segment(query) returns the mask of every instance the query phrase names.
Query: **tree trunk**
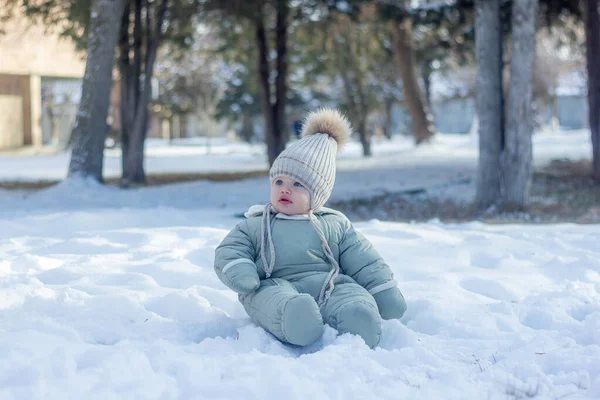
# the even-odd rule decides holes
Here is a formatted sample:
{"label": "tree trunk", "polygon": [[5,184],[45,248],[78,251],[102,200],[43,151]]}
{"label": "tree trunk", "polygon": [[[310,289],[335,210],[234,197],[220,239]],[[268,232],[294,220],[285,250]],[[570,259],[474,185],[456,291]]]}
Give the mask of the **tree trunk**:
{"label": "tree trunk", "polygon": [[407,109],[410,116],[413,135],[417,144],[427,141],[434,133],[430,124],[428,115],[429,111],[423,99],[418,83],[415,65],[414,55],[412,45],[412,38],[411,21],[409,17],[404,17],[403,19],[392,24],[392,38],[394,53],[395,64],[403,83],[404,98]]}
{"label": "tree trunk", "polygon": [[357,125],[360,135],[360,141],[362,146],[363,152],[363,157],[372,157],[371,141],[371,137],[370,133],[367,129],[366,116],[361,114],[358,119]]}
{"label": "tree trunk", "polygon": [[265,127],[265,138],[267,146],[267,152],[269,164],[271,166],[279,153],[276,150],[278,143],[275,143],[274,129],[275,131],[273,111],[271,104],[271,98],[269,78],[270,73],[270,69],[268,61],[268,53],[266,32],[263,19],[262,13],[260,13],[255,20],[255,32],[258,50],[258,69],[260,89],[260,98],[261,106]]}
{"label": "tree trunk", "polygon": [[592,145],[593,175],[595,181],[600,183],[600,17],[598,11],[598,0],[587,0],[585,8],[586,50],[588,81],[588,87],[589,123],[591,134]]}
{"label": "tree trunk", "polygon": [[125,170],[125,160],[129,151],[129,137],[131,130],[132,122],[132,114],[130,111],[134,104],[131,91],[132,86],[132,82],[135,77],[132,73],[130,65],[130,51],[131,47],[129,41],[130,7],[128,1],[122,17],[121,28],[121,34],[119,40],[119,55],[118,64],[120,76],[119,89],[120,87],[120,110],[121,130],[120,135],[122,158],[121,156],[122,170]]}
{"label": "tree trunk", "polygon": [[[153,27],[150,15],[150,5],[146,1],[146,42],[143,79],[143,86],[139,88],[140,75],[136,75],[134,85],[132,90],[135,101],[135,114],[129,137],[128,148],[123,161],[123,173],[121,181],[121,186],[127,186],[131,184],[144,184],[146,180],[144,168],[144,145],[147,133],[148,120],[149,116],[148,107],[152,90],[151,82],[158,49],[162,36],[162,30],[167,8],[168,0],[162,0],[159,6]],[[133,68],[136,74],[141,74],[141,64],[141,59],[134,55],[134,64]],[[141,35],[134,30],[134,45],[141,45]],[[136,25],[139,18],[136,10]]]}
{"label": "tree trunk", "polygon": [[336,44],[335,46],[336,58],[338,61],[338,66],[343,84],[347,107],[349,112],[348,116],[355,132],[358,132],[362,143],[365,143],[363,138],[365,134],[364,130],[365,124],[361,122],[361,111],[355,99],[356,91],[351,78],[351,68],[349,67],[350,59],[352,58],[350,46],[348,45],[349,39],[347,36],[347,31],[343,34],[346,36],[343,41],[335,39],[334,40]]}
{"label": "tree trunk", "polygon": [[135,107],[139,101],[141,88],[140,87],[140,79],[141,75],[143,38],[142,29],[142,16],[143,0],[135,0],[134,17],[134,28],[133,32],[134,36],[133,41],[133,76],[136,78],[131,81],[131,91],[130,95],[134,106]]}
{"label": "tree trunk", "polygon": [[263,113],[269,165],[272,165],[276,158],[285,149],[285,109],[287,90],[287,20],[288,10],[286,2],[281,0],[277,2],[276,45],[277,59],[276,64],[277,74],[274,95],[274,104],[271,100],[272,94],[270,80],[270,68],[268,60],[268,45],[266,32],[264,24],[262,10],[258,12],[255,20],[255,34],[258,50],[258,66],[261,108]]}
{"label": "tree trunk", "polygon": [[479,123],[479,154],[477,183],[476,204],[480,209],[484,209],[496,203],[500,197],[500,157],[502,149],[503,133],[503,104],[502,81],[502,34],[500,16],[500,0],[477,0],[475,4],[476,60],[477,65],[476,78],[476,111]]}
{"label": "tree trunk", "polygon": [[[347,59],[352,57],[351,49],[344,46],[335,46],[338,52],[337,56],[340,64],[340,75],[344,84],[344,90],[349,114],[349,118],[354,128],[355,132],[358,132],[363,151],[363,156],[368,157],[372,157],[371,140],[370,135],[366,128],[367,112],[367,107],[364,101],[361,101],[363,94],[359,88],[360,82],[357,77],[357,71],[351,71],[351,68],[345,68],[351,61]],[[346,38],[344,43],[348,43],[350,38]]]}
{"label": "tree trunk", "polygon": [[368,129],[367,122],[369,111],[369,107],[362,77],[359,68],[355,68],[354,74],[355,76],[357,90],[356,93],[358,97],[359,119],[360,138],[363,150],[363,157],[372,157],[372,148],[371,144],[372,134]]}
{"label": "tree trunk", "polygon": [[254,135],[254,128],[252,118],[246,113],[242,113],[241,118],[241,122],[242,124],[239,132],[239,136],[247,143],[252,143]]}
{"label": "tree trunk", "polygon": [[273,134],[279,139],[275,142],[279,145],[276,149],[278,155],[284,150],[285,144],[289,138],[289,134],[286,128],[285,113],[285,109],[287,101],[287,73],[288,69],[287,54],[287,23],[289,11],[288,7],[287,0],[277,0],[276,27],[276,52],[277,56],[276,63],[276,70],[277,74],[275,84],[275,100],[273,113],[275,118]]}
{"label": "tree trunk", "polygon": [[[123,21],[121,29],[120,52],[119,64],[121,79],[120,89],[121,91],[120,95],[121,102],[120,107],[122,131],[121,132],[121,143],[122,155],[121,160],[123,172],[127,169],[127,161],[129,157],[129,153],[131,134],[135,118],[135,113],[139,102],[140,94],[142,44],[142,9],[144,5],[142,0],[135,0],[134,7],[133,46],[132,48],[129,37],[130,19],[130,8],[128,4],[123,17]],[[130,57],[131,49],[133,54],[133,65]]]}
{"label": "tree trunk", "polygon": [[510,83],[508,92],[506,114],[505,145],[501,159],[503,176],[502,185],[502,205],[514,209],[524,209],[528,202],[531,183],[532,155],[532,134],[534,126],[532,104],[532,83],[535,46],[536,19],[538,0],[522,0],[512,3],[512,46]]}
{"label": "tree trunk", "polygon": [[424,60],[422,64],[422,69],[421,73],[423,81],[425,103],[429,110],[432,110],[431,95],[431,79],[432,71],[431,62],[428,60]]}
{"label": "tree trunk", "polygon": [[385,99],[385,116],[383,130],[384,136],[388,139],[392,140],[392,110],[394,99],[394,98],[389,97]]}
{"label": "tree trunk", "polygon": [[90,177],[102,183],[103,156],[104,144],[107,131],[107,119],[112,81],[112,70],[114,63],[115,50],[120,29],[121,17],[125,4],[125,0],[93,0],[91,7],[91,15],[88,39],[87,58],[85,72],[82,87],[81,101],[73,130],[73,146],[68,173],[68,177]]}
{"label": "tree trunk", "polygon": [[367,119],[369,112],[369,106],[363,82],[363,73],[355,61],[362,57],[360,50],[361,45],[353,35],[353,30],[355,29],[349,17],[343,16],[339,19],[338,28],[335,34],[338,35],[333,41],[334,45],[333,49],[342,81],[350,120],[354,128],[354,132],[358,132],[363,151],[363,156],[368,157],[372,157],[371,136],[367,130]]}
{"label": "tree trunk", "polygon": [[[362,82],[359,76],[360,72],[355,69],[348,73],[349,68],[347,69],[340,65],[340,74],[344,83],[347,104],[350,114],[349,116],[352,124],[359,135],[364,157],[372,157],[371,135],[367,128],[368,106],[366,99],[366,95],[362,89]],[[346,55],[352,56],[351,49],[340,49],[343,51],[347,51]],[[342,58],[342,64],[345,62],[349,63],[352,61]]]}

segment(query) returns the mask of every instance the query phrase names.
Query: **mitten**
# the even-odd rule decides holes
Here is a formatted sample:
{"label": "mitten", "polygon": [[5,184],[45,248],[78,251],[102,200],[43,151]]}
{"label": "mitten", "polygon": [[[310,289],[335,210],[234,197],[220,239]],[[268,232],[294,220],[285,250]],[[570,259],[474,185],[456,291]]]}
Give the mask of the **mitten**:
{"label": "mitten", "polygon": [[401,292],[398,287],[394,286],[394,287],[375,293],[373,296],[378,306],[381,317],[386,320],[391,319],[398,319],[403,315],[407,308],[405,300]]}
{"label": "mitten", "polygon": [[221,281],[232,290],[240,294],[245,294],[250,293],[257,289],[260,284],[260,279],[255,264],[249,260],[242,259],[231,262],[224,267],[220,273]]}

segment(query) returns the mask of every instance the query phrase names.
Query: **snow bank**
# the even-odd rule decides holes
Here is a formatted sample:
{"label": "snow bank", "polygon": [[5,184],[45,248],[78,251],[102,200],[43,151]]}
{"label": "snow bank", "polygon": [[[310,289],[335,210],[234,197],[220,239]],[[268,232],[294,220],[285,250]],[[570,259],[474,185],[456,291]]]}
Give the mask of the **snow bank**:
{"label": "snow bank", "polygon": [[119,208],[23,214],[17,217],[0,217],[0,398],[5,399],[208,399],[357,399],[368,398],[505,399],[525,397],[595,399],[600,397],[600,229],[595,225],[518,226],[490,226],[477,223],[462,225],[384,223],[377,220],[356,225],[376,246],[393,269],[408,302],[408,311],[401,321],[386,321],[380,346],[372,351],[359,338],[349,335],[339,336],[329,327],[320,342],[302,350],[284,345],[251,323],[234,295],[219,282],[212,270],[213,250],[237,220],[216,210],[181,210],[169,207],[142,209]]}

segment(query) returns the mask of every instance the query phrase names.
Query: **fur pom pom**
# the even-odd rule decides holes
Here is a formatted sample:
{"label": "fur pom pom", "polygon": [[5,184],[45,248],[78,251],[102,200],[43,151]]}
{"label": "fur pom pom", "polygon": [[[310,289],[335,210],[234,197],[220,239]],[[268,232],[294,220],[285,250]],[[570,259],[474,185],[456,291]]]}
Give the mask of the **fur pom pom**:
{"label": "fur pom pom", "polygon": [[352,129],[348,120],[341,112],[336,109],[330,108],[322,108],[308,114],[304,121],[301,135],[304,137],[320,133],[327,134],[336,141],[338,145],[338,149],[346,142],[352,133]]}

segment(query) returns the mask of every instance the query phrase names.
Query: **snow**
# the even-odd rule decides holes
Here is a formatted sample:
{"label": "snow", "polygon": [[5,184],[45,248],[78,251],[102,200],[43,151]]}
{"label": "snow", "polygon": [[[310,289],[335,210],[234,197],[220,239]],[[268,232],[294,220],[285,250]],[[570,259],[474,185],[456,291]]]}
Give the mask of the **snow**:
{"label": "snow", "polygon": [[[600,233],[599,225],[489,225],[481,223],[443,224],[436,220],[412,225],[375,220],[354,224],[373,243],[392,268],[407,299],[408,311],[400,321],[385,321],[380,346],[371,351],[357,336],[341,335],[327,327],[321,340],[307,348],[294,348],[282,344],[250,322],[234,293],[221,284],[212,270],[214,248],[239,219],[234,216],[250,204],[264,202],[267,196],[265,178],[225,183],[197,182],[125,191],[84,181],[68,181],[39,192],[0,190],[0,399],[400,399],[405,398],[428,399],[596,399],[600,397]],[[476,160],[476,143],[469,136],[443,136],[424,148],[414,149],[408,140],[376,144],[376,159],[363,161],[353,144],[343,154],[334,197],[363,196],[378,190],[401,190],[412,186],[441,187],[446,179],[472,178]],[[236,150],[236,156],[218,155],[200,156],[201,146],[151,144],[148,166],[160,159],[165,170],[215,168],[249,168],[242,159],[264,161],[249,147]],[[537,134],[534,148],[537,165],[554,157],[587,158],[590,146],[585,132]],[[0,156],[1,178],[31,179],[57,177],[63,164],[61,156]],[[456,185],[455,192],[471,191],[470,185]]]}
{"label": "snow", "polygon": [[[363,159],[359,143],[355,142],[348,143],[338,157],[338,174],[332,196],[332,200],[350,197],[362,197],[426,187],[430,193],[466,201],[474,196],[478,149],[476,137],[469,135],[445,134],[436,136],[432,143],[415,148],[411,138],[396,135],[392,141],[376,140],[373,146],[374,158]],[[61,191],[67,198],[54,195],[52,190],[33,196],[35,201],[20,203],[11,202],[8,207],[21,209],[60,207],[66,202],[72,207],[131,205],[155,206],[170,205],[189,208],[198,207],[202,204],[223,207],[244,207],[265,201],[262,192],[254,190],[269,184],[263,177],[230,183],[216,183],[205,181],[176,185],[172,190],[181,193],[174,197],[158,188],[128,191],[106,190],[95,193],[79,191]],[[231,144],[215,139],[208,148],[203,139],[169,142],[154,139],[148,142],[145,166],[147,173],[183,173],[268,171],[264,148],[259,145]],[[54,154],[17,154],[0,156],[0,181],[63,180],[66,176],[70,156],[64,152]],[[553,159],[568,157],[574,160],[589,159],[591,150],[589,130],[550,132],[541,131],[534,136],[534,162],[536,166],[544,165]],[[104,178],[120,177],[120,153],[118,149],[105,151]],[[0,209],[4,198],[14,197],[16,193],[7,193],[0,190]]]}

